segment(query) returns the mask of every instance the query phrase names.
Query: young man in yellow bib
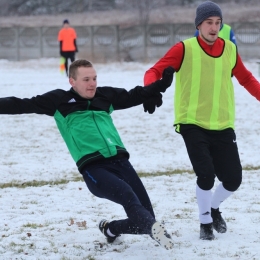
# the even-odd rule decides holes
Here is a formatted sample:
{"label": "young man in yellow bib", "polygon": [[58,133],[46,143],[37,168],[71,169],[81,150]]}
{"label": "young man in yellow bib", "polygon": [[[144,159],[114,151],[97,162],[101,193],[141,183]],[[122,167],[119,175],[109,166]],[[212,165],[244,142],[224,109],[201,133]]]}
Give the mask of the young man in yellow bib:
{"label": "young man in yellow bib", "polygon": [[[231,27],[230,25],[226,24],[222,24],[219,31],[218,37],[225,39],[227,39],[231,41],[235,44],[237,44],[236,42],[236,38],[234,32]],[[199,30],[196,30],[194,36],[199,36]]]}
{"label": "young man in yellow bib", "polygon": [[[220,204],[239,188],[242,180],[242,169],[240,161],[234,128],[235,114],[235,107],[234,92],[231,75],[235,76],[240,84],[254,97],[260,100],[260,84],[245,67],[237,51],[236,46],[233,42],[217,37],[222,24],[222,12],[219,6],[213,2],[207,1],[199,5],[196,11],[195,26],[199,31],[199,35],[175,44],[153,67],[146,71],[144,78],[144,85],[148,85],[161,77],[164,69],[170,65],[176,70],[176,79],[174,103],[175,119],[174,124],[176,132],[180,133],[184,140],[190,160],[197,178],[196,187],[196,194],[199,212],[200,228],[200,239],[211,240],[215,238],[213,229],[220,233],[226,233],[227,226],[219,210]],[[215,177],[219,179],[220,183],[213,192]],[[149,104],[143,103],[145,110]]]}

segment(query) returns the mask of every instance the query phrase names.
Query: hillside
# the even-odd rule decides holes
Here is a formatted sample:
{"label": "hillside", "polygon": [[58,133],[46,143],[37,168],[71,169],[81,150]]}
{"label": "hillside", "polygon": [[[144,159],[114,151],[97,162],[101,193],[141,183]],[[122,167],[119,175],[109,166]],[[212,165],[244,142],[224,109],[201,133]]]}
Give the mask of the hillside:
{"label": "hillside", "polygon": [[[23,26],[29,27],[50,26],[61,26],[62,22],[65,18],[70,20],[71,25],[75,26],[90,25],[99,25],[120,24],[123,26],[127,26],[137,24],[141,21],[138,12],[128,11],[112,10],[114,11],[99,11],[88,13],[48,16],[34,16],[12,17],[0,17],[0,27]],[[166,6],[150,12],[149,23],[193,23],[194,21],[196,7]],[[220,4],[222,9],[224,18],[224,22],[228,23],[239,22],[260,22],[260,2],[256,5],[246,5],[231,3]]]}

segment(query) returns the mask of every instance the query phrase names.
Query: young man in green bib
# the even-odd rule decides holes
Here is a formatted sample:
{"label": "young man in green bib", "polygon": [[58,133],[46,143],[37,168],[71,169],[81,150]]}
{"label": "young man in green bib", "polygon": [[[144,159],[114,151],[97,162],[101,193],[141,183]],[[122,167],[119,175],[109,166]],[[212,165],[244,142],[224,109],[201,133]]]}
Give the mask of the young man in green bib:
{"label": "young man in green bib", "polygon": [[[234,92],[231,75],[235,76],[240,84],[254,97],[260,100],[260,84],[245,67],[237,51],[236,45],[232,42],[218,37],[222,22],[222,12],[219,6],[213,2],[207,1],[199,5],[196,11],[195,26],[199,31],[199,35],[175,44],[153,67],[146,71],[144,78],[144,85],[148,85],[160,78],[164,69],[170,65],[176,70],[176,79],[174,103],[175,118],[174,125],[177,133],[181,134],[184,140],[190,160],[197,178],[196,187],[196,194],[199,211],[200,229],[200,240],[214,240],[213,228],[220,233],[226,233],[227,226],[219,210],[220,204],[238,189],[242,181],[242,169],[240,161],[234,128],[235,114],[235,107]],[[220,183],[213,192],[215,177],[219,179]],[[145,101],[144,107],[146,110],[148,105]]]}
{"label": "young man in green bib", "polygon": [[[164,72],[162,78],[147,87],[137,86],[129,90],[107,86],[97,87],[97,73],[90,61],[79,59],[71,64],[69,70],[69,81],[71,88],[67,90],[57,89],[29,98],[8,97],[0,98],[0,115],[37,114],[47,115],[53,117],[70,153],[90,192],[97,197],[109,200],[122,206],[126,214],[124,219],[108,221],[104,219],[99,222],[99,230],[105,235],[107,242],[112,243],[122,234],[147,234],[161,245],[167,249],[171,249],[173,245],[171,237],[161,223],[156,220],[151,201],[141,180],[129,160],[130,155],[124,145],[111,117],[113,111],[125,109],[142,104],[145,101],[158,107],[162,104],[162,96],[160,92],[164,92],[171,85],[174,72],[172,68],[167,68]],[[148,109],[148,113],[153,113],[154,109]]]}

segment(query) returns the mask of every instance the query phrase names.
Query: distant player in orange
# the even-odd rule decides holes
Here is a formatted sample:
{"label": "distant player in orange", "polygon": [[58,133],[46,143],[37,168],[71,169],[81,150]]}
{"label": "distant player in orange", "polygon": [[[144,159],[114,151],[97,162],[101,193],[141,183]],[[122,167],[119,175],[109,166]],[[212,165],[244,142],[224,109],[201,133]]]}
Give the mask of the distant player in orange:
{"label": "distant player in orange", "polygon": [[69,58],[72,63],[75,59],[75,53],[78,52],[77,44],[76,41],[77,37],[76,32],[72,27],[71,28],[69,22],[67,19],[63,21],[63,28],[59,31],[58,36],[58,40],[60,44],[60,55],[64,58],[65,62],[65,68],[67,77],[68,75],[68,60]]}

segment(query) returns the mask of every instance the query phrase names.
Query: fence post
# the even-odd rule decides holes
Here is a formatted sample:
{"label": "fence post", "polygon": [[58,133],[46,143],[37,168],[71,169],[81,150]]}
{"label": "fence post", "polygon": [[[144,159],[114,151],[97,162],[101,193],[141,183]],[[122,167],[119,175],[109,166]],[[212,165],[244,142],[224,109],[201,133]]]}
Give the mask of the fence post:
{"label": "fence post", "polygon": [[96,61],[92,60],[94,59],[94,29],[92,25],[91,27],[90,33],[91,41],[91,59],[94,63]]}
{"label": "fence post", "polygon": [[148,25],[146,24],[143,25],[144,31],[143,29],[144,33],[144,60],[146,63],[148,59],[147,46],[147,33],[148,27],[147,29]]}
{"label": "fence post", "polygon": [[40,39],[39,38],[40,42],[40,57],[43,58],[43,27],[40,27],[40,33],[39,37]]}
{"label": "fence post", "polygon": [[116,54],[117,58],[116,59],[118,63],[120,60],[120,49],[119,44],[120,46],[119,30],[119,25],[116,25]]}
{"label": "fence post", "polygon": [[16,30],[15,29],[16,35],[16,60],[19,61],[20,59],[20,51],[19,44],[20,40],[19,42],[20,33],[20,29],[19,28],[21,27],[17,27],[15,28]]}

